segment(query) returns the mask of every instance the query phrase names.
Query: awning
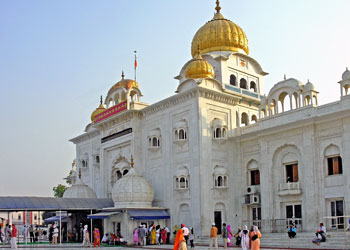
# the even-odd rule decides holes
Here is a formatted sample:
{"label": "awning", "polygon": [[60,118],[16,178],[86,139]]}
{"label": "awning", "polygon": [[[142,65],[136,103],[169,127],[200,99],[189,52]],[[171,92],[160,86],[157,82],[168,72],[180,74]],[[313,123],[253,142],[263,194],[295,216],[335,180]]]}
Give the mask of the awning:
{"label": "awning", "polygon": [[[60,220],[60,216],[52,216],[54,217],[50,217],[44,220],[46,221],[44,222],[48,223],[55,222]],[[67,218],[66,216],[61,216],[61,220],[63,220]]]}
{"label": "awning", "polygon": [[167,211],[163,210],[150,210],[152,209],[146,210],[129,210],[128,212],[130,216],[131,219],[138,220],[146,220],[163,219],[169,219],[170,217],[169,213]]}
{"label": "awning", "polygon": [[102,212],[90,215],[88,215],[88,219],[109,219],[111,215],[114,215],[120,213],[116,211],[112,211],[114,212]]}

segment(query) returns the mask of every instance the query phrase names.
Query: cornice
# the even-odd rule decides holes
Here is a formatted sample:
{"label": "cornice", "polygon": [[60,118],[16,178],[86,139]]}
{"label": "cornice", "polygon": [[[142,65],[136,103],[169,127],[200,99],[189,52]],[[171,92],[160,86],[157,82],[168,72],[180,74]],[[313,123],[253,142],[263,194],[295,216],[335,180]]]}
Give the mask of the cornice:
{"label": "cornice", "polygon": [[100,136],[100,131],[98,130],[94,130],[92,131],[86,132],[83,134],[69,140],[70,141],[74,143],[75,144],[77,144],[83,141],[85,141],[97,136]]}
{"label": "cornice", "polygon": [[109,128],[122,122],[123,122],[136,118],[140,119],[142,116],[142,114],[140,110],[128,110],[121,113],[111,117],[107,118],[107,119],[96,124],[94,124],[94,127],[100,130],[103,130]]}

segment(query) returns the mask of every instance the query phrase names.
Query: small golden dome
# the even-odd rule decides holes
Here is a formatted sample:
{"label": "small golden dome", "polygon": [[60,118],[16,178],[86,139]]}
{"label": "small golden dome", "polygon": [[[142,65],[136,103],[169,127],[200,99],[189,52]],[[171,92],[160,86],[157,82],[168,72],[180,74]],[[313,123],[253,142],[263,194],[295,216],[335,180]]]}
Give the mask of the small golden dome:
{"label": "small golden dome", "polygon": [[93,124],[95,120],[95,118],[96,116],[106,110],[107,109],[103,106],[102,101],[102,97],[101,95],[100,103],[99,107],[94,110],[91,115],[91,120]]}
{"label": "small golden dome", "polygon": [[196,46],[199,45],[202,51],[202,53],[206,53],[216,51],[230,51],[235,52],[244,51],[248,55],[249,53],[248,40],[246,35],[244,31],[237,25],[231,21],[224,18],[220,11],[219,1],[217,1],[216,11],[217,11],[212,20],[211,20],[201,27],[196,33],[192,41],[191,51],[193,58],[196,54],[197,50]]}
{"label": "small golden dome", "polygon": [[201,78],[214,78],[214,72],[213,68],[211,64],[201,57],[200,52],[199,48],[197,54],[188,65],[185,72],[185,76],[187,79],[192,78],[192,79]]}
{"label": "small golden dome", "polygon": [[124,79],[124,72],[122,72],[122,79],[118,82],[113,85],[108,92],[107,96],[108,95],[110,95],[116,88],[121,87],[127,89],[129,89],[133,87],[138,88],[138,83],[136,81],[129,79]]}

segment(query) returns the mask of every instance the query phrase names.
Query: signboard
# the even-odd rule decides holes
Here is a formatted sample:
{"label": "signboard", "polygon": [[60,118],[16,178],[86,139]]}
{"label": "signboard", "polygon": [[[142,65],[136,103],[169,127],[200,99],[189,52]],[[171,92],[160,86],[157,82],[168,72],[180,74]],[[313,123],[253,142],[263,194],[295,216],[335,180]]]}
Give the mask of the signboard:
{"label": "signboard", "polygon": [[109,108],[103,112],[95,116],[95,124],[104,120],[127,109],[127,101],[124,101],[110,108]]}

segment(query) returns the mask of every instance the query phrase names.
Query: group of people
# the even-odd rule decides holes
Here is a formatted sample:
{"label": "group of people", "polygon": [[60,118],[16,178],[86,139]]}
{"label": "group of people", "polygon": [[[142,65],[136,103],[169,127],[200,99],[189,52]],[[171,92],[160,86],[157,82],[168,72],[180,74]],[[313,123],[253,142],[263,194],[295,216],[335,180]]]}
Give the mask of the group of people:
{"label": "group of people", "polygon": [[[230,225],[226,225],[226,223],[223,223],[222,228],[222,236],[224,247],[225,250],[229,246],[231,246],[232,242],[232,236],[235,238],[236,242],[235,241],[236,246],[241,246],[243,250],[247,250],[250,249],[255,250],[259,250],[260,248],[260,242],[261,234],[257,226],[252,226],[250,231],[249,232],[247,225],[243,226],[243,230],[239,227],[237,233],[234,234],[232,233]],[[217,236],[217,232],[218,230],[215,224],[213,222],[210,234],[211,241],[209,246],[210,250],[215,244],[215,248],[218,249]]]}
{"label": "group of people", "polygon": [[167,226],[163,227],[159,225],[151,225],[148,229],[145,224],[140,224],[138,227],[133,230],[133,240],[135,245],[137,245],[144,246],[149,244],[152,245],[169,244],[170,235],[170,231]]}
{"label": "group of people", "polygon": [[[12,249],[16,249],[17,247],[17,242],[16,242],[18,231],[15,225],[16,224],[8,225],[10,224],[6,224],[6,226],[4,230],[4,233],[3,232],[1,225],[0,228],[0,240],[2,243],[3,244],[9,244]],[[3,233],[4,235],[5,237],[5,239],[3,239]]]}
{"label": "group of people", "polygon": [[[91,247],[90,238],[90,233],[88,229],[88,225],[85,225],[83,229],[83,238],[82,247]],[[101,247],[101,239],[100,232],[99,228],[95,227],[93,231],[93,247]],[[102,241],[103,243],[103,240]]]}

